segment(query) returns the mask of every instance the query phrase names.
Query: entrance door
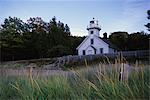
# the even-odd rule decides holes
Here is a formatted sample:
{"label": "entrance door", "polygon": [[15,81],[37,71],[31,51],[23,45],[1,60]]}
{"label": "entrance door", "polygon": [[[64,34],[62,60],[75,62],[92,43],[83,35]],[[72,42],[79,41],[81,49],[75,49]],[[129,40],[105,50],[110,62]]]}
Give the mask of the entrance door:
{"label": "entrance door", "polygon": [[94,54],[93,50],[88,50],[88,55],[93,55]]}

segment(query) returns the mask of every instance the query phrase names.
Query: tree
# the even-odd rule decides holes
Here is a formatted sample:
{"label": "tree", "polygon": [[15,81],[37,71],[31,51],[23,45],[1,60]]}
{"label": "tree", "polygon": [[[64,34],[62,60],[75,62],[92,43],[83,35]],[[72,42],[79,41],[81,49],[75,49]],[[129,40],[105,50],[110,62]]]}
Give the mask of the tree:
{"label": "tree", "polygon": [[[148,23],[145,25],[148,29],[146,30],[150,31],[150,23]],[[150,10],[148,10],[147,13],[148,17],[147,17],[149,21],[150,19]]]}
{"label": "tree", "polygon": [[34,18],[30,18],[28,21],[28,25],[30,29],[29,29],[30,31],[28,35],[30,39],[27,40],[28,44],[27,42],[27,48],[28,50],[31,46],[32,47],[31,51],[32,51],[35,56],[36,54],[36,58],[41,58],[45,56],[47,51],[48,45],[47,29],[48,25],[47,27],[47,23],[42,20],[42,18],[38,17]]}
{"label": "tree", "polygon": [[11,60],[9,59],[13,60],[17,57],[19,58],[23,57],[21,53],[21,51],[22,51],[24,47],[22,37],[23,39],[23,33],[27,31],[25,23],[23,21],[16,17],[12,18],[13,17],[8,17],[10,18],[6,18],[4,21],[4,24],[1,25],[0,37],[1,35],[0,41],[1,57],[2,60],[3,58],[7,60],[7,59]]}
{"label": "tree", "polygon": [[[50,57],[61,56],[74,53],[75,46],[73,41],[71,40],[70,29],[68,25],[63,23],[59,21],[57,23],[56,17],[53,17],[48,24],[47,22],[46,22],[41,19],[43,18],[38,17],[30,18],[26,23],[16,17],[10,17],[5,19],[3,24],[0,27],[0,37],[1,35],[0,42],[1,56],[1,60],[10,60],[29,59],[37,58]],[[73,46],[72,44],[73,42]],[[58,54],[57,52],[58,50]]]}
{"label": "tree", "polygon": [[65,27],[65,31],[68,36],[70,36],[70,29],[68,25],[66,23]]}
{"label": "tree", "polygon": [[[64,23],[63,23],[59,21],[57,23],[56,18],[55,16],[53,19],[52,17],[52,19],[49,23],[48,29],[49,33],[49,37],[50,37],[52,43],[52,47],[48,49],[50,50],[48,51],[52,51],[51,48],[52,50],[54,46],[55,47],[58,45],[63,45],[65,47],[69,47],[69,49],[70,49],[69,45],[70,47],[70,41],[69,37],[70,35],[70,31],[68,25],[65,25],[64,27]],[[69,50],[68,52],[70,52]]]}
{"label": "tree", "polygon": [[129,35],[128,40],[128,44],[127,42],[128,46],[128,50],[144,50],[149,49],[149,38],[148,34],[147,34],[143,32],[135,32],[137,33],[133,33]]}
{"label": "tree", "polygon": [[128,34],[127,32],[115,32],[111,33],[111,35],[109,37],[110,42],[111,42],[115,45],[122,50],[127,50],[127,46]]}
{"label": "tree", "polygon": [[58,45],[56,46],[55,46],[48,51],[48,55],[51,57],[58,57],[70,54],[70,50],[69,47],[66,47],[62,45]]}
{"label": "tree", "polygon": [[71,54],[77,54],[77,49],[76,51],[77,45],[78,47],[81,43],[86,37],[85,36],[83,37],[73,36],[68,37],[71,39],[69,39],[70,41],[70,46],[68,47],[70,47],[72,51],[71,50]]}

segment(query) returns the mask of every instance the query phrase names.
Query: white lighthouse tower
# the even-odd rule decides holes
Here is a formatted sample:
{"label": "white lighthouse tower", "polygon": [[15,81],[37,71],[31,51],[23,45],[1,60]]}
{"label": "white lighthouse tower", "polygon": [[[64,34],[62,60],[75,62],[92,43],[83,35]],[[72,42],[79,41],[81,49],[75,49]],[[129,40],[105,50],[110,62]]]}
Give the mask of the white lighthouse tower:
{"label": "white lighthouse tower", "polygon": [[89,26],[87,26],[88,34],[89,36],[92,35],[90,36],[95,35],[99,37],[99,33],[101,29],[99,25],[98,24],[98,20],[95,20],[94,17],[92,21],[91,19]]}

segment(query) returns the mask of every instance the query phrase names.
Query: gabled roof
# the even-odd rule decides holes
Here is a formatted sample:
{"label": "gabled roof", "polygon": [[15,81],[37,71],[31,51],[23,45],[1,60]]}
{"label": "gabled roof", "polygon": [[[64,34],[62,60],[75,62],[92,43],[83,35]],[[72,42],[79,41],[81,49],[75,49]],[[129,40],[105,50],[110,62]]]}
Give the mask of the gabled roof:
{"label": "gabled roof", "polygon": [[100,38],[101,39],[109,45],[109,47],[115,49],[119,50],[119,48],[115,45],[111,43],[108,39]]}
{"label": "gabled roof", "polygon": [[95,51],[96,49],[94,46],[90,45],[89,45],[86,49],[90,47],[92,47]]}
{"label": "gabled roof", "polygon": [[[103,38],[97,37],[99,36],[93,35],[96,37],[100,40],[101,40],[105,43],[109,45],[110,48],[117,49],[118,51],[118,48],[108,40]],[[89,37],[88,35],[76,49],[78,49],[85,43],[83,42],[87,42],[86,41]],[[90,44],[90,46],[91,46],[91,45]]]}
{"label": "gabled roof", "polygon": [[100,41],[101,41],[109,46],[109,44],[101,39],[101,38],[95,35],[94,36]]}
{"label": "gabled roof", "polygon": [[80,49],[78,48],[81,47],[83,44],[89,37],[87,36],[82,42],[76,49]]}
{"label": "gabled roof", "polygon": [[[84,43],[84,41],[85,43],[87,39],[91,37],[87,36],[82,42],[76,49],[79,49]],[[105,44],[110,45],[108,43],[104,41],[100,38],[98,36],[94,35],[99,41],[103,41]]]}

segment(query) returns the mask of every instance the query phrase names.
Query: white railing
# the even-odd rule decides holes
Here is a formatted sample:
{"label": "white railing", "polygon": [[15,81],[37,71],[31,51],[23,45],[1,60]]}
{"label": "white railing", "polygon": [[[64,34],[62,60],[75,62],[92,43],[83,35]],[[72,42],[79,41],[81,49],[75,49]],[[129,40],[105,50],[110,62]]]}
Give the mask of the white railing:
{"label": "white railing", "polygon": [[100,28],[102,27],[96,24],[90,24],[92,25],[88,25],[87,28],[92,28],[97,27],[95,28]]}

